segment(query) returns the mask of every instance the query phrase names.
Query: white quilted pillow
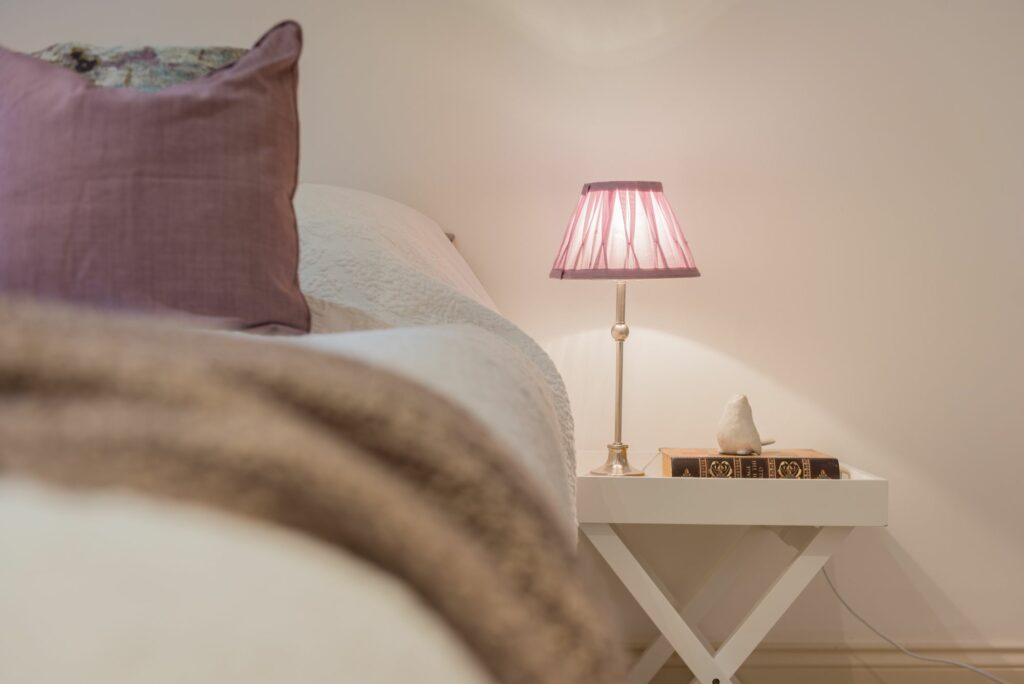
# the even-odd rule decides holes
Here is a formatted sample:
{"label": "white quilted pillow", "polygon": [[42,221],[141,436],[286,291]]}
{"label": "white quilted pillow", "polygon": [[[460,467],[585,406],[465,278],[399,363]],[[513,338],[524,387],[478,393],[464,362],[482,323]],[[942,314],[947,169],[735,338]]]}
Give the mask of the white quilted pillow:
{"label": "white quilted pillow", "polygon": [[331,302],[351,301],[351,289],[379,279],[381,269],[394,269],[399,264],[443,283],[459,293],[493,310],[495,305],[469,266],[436,222],[412,208],[387,198],[354,189],[316,184],[300,184],[294,201],[300,235],[300,283],[305,294]]}

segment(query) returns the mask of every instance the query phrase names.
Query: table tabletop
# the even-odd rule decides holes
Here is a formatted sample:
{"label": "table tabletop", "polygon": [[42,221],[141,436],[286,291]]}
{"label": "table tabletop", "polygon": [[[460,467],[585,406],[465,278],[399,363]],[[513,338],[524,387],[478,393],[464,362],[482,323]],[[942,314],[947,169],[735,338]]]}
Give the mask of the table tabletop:
{"label": "table tabletop", "polygon": [[657,450],[639,451],[629,457],[635,467],[644,467],[644,477],[613,477],[588,475],[589,469],[603,462],[606,455],[604,451],[580,451],[577,455],[577,510],[580,523],[740,525],[785,526],[886,526],[888,516],[888,481],[843,462],[840,467],[849,474],[849,479],[833,480],[674,478],[661,475],[660,457]]}

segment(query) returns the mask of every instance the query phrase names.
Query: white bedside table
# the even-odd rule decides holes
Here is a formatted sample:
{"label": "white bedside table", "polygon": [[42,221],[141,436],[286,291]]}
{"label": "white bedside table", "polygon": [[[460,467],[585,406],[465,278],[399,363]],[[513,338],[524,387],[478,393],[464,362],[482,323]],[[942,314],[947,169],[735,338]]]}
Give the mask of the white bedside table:
{"label": "white bedside table", "polygon": [[[888,481],[843,464],[851,477],[845,480],[791,480],[670,478],[660,475],[660,458],[639,452],[630,455],[635,467],[646,462],[645,477],[602,477],[588,475],[589,468],[604,462],[605,452],[581,452],[578,456],[577,506],[580,528],[662,634],[649,645],[628,674],[628,684],[646,684],[676,651],[702,684],[739,683],[734,674],[855,527],[886,526],[888,510]],[[677,609],[660,580],[652,575],[624,544],[614,527],[621,524],[734,525],[750,528],[706,576],[704,583],[688,604]],[[716,652],[693,625],[710,612],[720,598],[727,592],[756,545],[752,529],[768,528],[797,551],[797,555]]]}

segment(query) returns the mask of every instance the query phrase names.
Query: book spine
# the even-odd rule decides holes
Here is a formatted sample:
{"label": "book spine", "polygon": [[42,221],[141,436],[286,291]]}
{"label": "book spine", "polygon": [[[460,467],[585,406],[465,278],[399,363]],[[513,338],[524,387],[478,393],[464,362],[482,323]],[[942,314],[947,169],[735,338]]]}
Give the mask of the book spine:
{"label": "book spine", "polygon": [[671,461],[671,477],[762,479],[841,479],[838,460],[833,458],[789,458],[728,456],[714,457],[682,457],[672,456]]}

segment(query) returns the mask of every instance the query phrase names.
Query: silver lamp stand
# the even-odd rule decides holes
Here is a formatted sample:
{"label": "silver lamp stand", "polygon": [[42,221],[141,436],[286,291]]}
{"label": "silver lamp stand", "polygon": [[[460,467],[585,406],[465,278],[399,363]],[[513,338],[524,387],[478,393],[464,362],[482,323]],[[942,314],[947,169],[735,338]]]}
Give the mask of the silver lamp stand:
{"label": "silver lamp stand", "polygon": [[625,322],[625,307],[626,285],[625,281],[616,281],[616,321],[611,330],[611,335],[617,346],[616,371],[616,387],[614,441],[608,445],[608,459],[603,465],[590,471],[592,475],[613,476],[643,476],[645,471],[634,468],[629,464],[627,454],[628,446],[622,442],[622,388],[624,343],[629,334],[629,329]]}

